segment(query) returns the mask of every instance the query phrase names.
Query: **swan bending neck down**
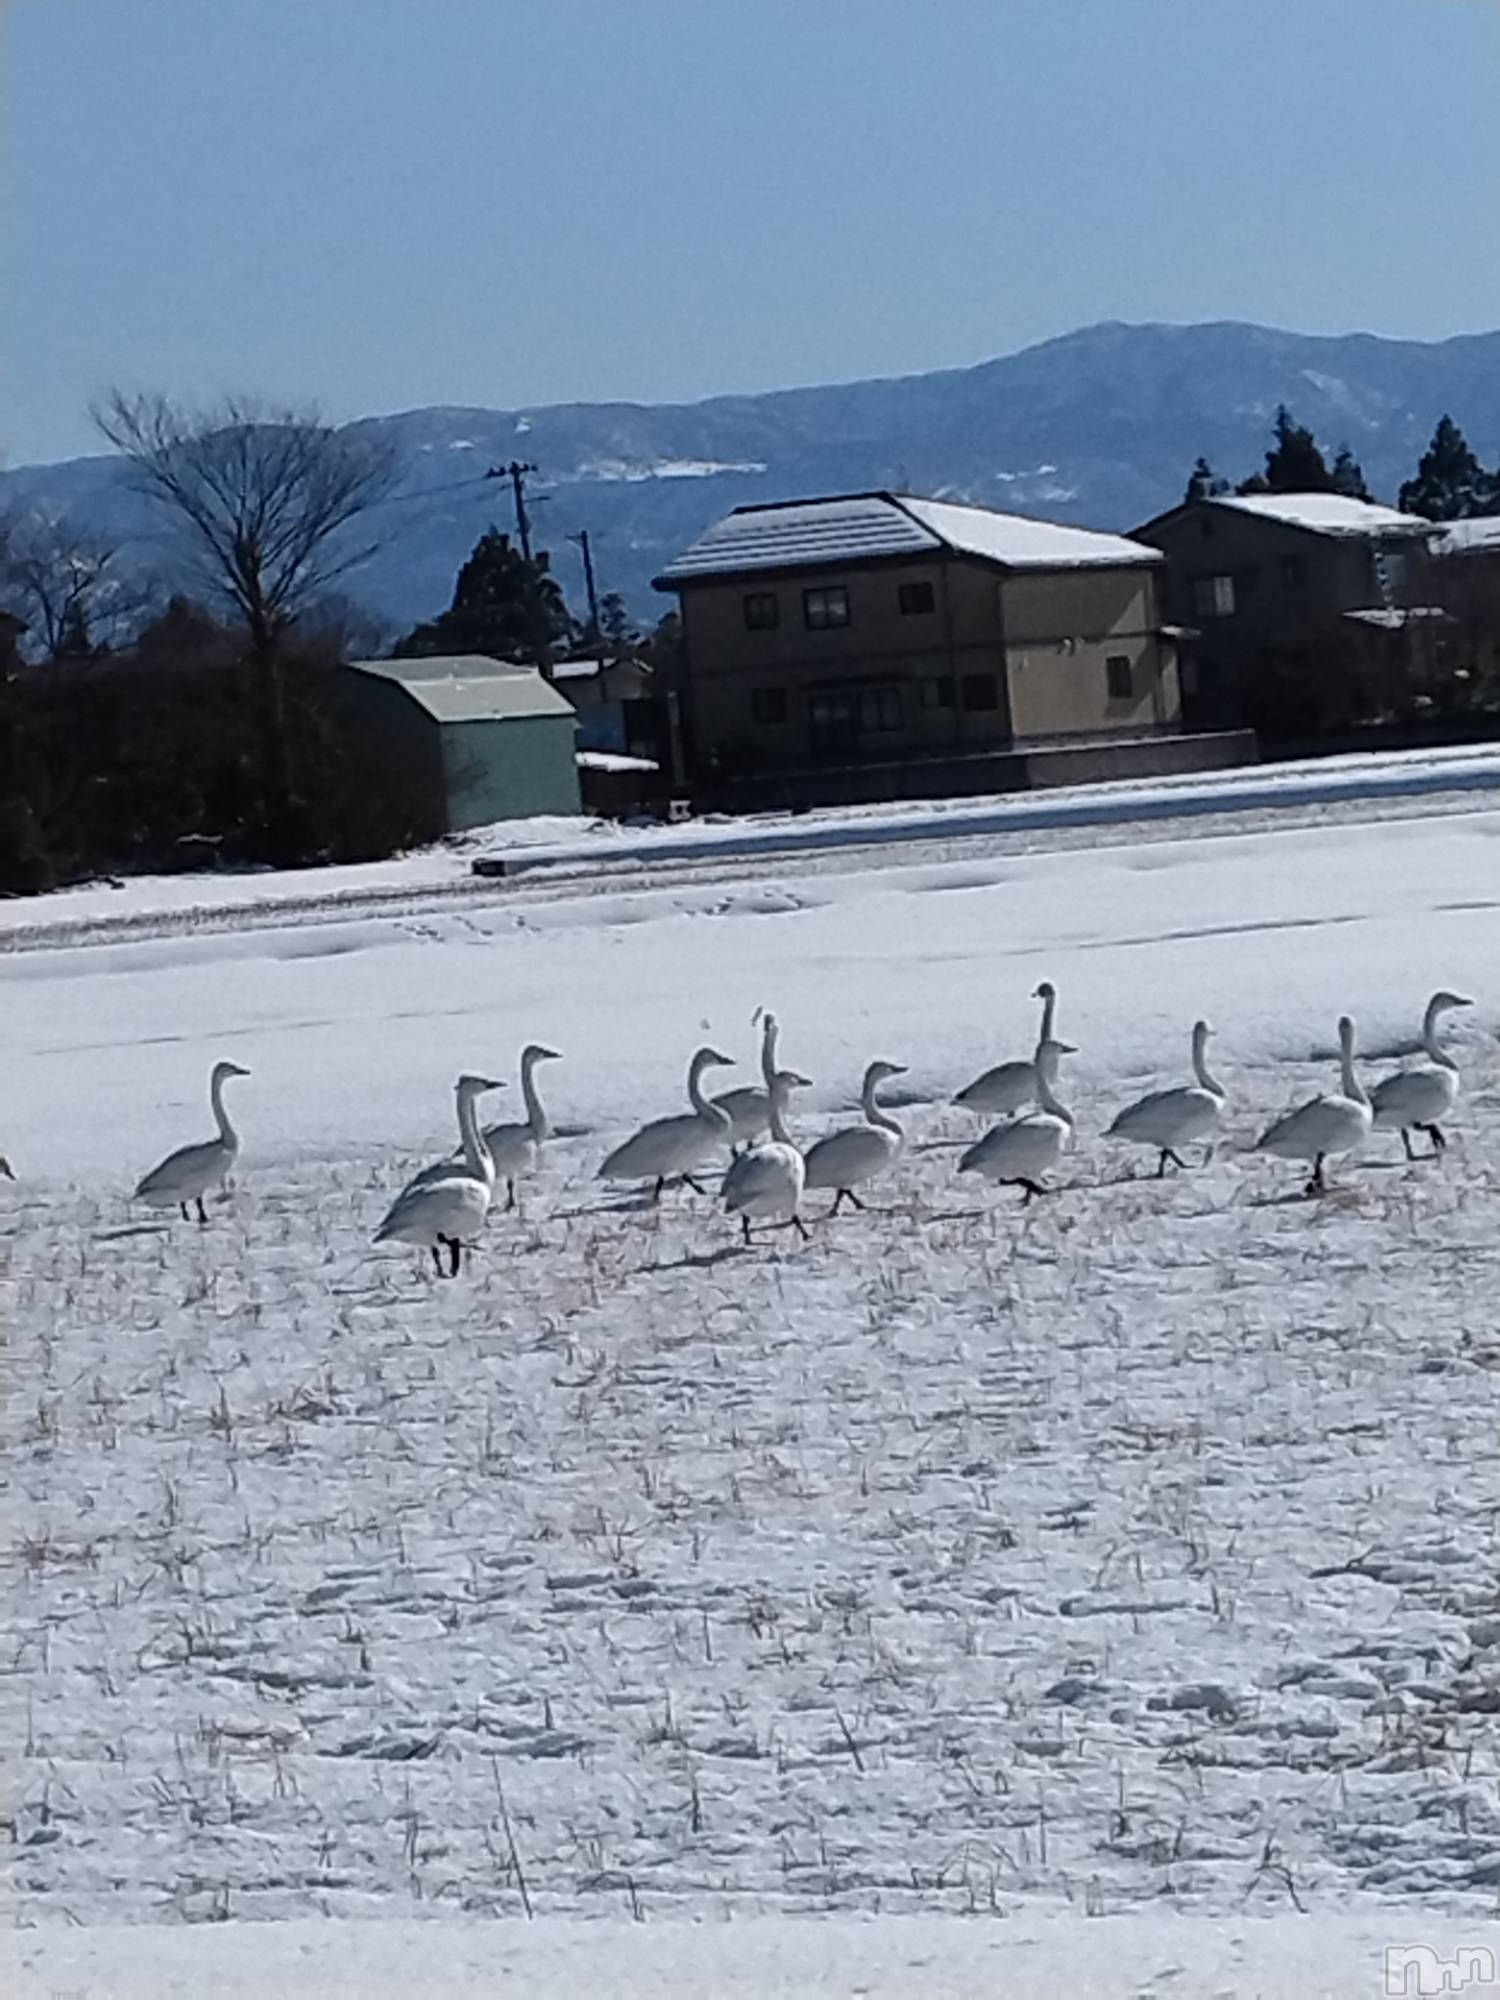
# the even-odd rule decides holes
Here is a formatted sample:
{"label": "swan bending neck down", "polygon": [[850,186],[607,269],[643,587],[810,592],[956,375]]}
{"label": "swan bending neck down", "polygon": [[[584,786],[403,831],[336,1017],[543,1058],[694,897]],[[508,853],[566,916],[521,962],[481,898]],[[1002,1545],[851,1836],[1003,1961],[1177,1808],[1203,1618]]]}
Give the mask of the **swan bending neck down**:
{"label": "swan bending neck down", "polygon": [[693,1174],[716,1148],[726,1142],[731,1126],[729,1114],[702,1094],[702,1077],[709,1067],[732,1067],[732,1059],[708,1046],[696,1050],[688,1071],[687,1091],[692,1109],[688,1113],[656,1120],[641,1128],[606,1157],[597,1176],[610,1181],[653,1181],[652,1202],[659,1201],[668,1177],[679,1177],[697,1192],[705,1191]]}
{"label": "swan bending neck down", "polygon": [[[428,1248],[439,1276],[457,1277],[465,1248],[470,1248],[483,1226],[491,1202],[495,1176],[493,1161],[478,1123],[477,1099],[484,1092],[502,1087],[496,1080],[467,1074],[458,1079],[455,1092],[463,1158],[444,1171],[427,1170],[410,1183],[396,1199],[374,1235],[375,1242],[400,1241]],[[449,1260],[445,1273],[443,1259],[445,1249]]]}
{"label": "swan bending neck down", "polygon": [[809,1234],[799,1212],[805,1181],[805,1162],[784,1121],[792,1088],[807,1087],[810,1080],[793,1071],[774,1071],[768,1088],[770,1138],[748,1148],[733,1158],[723,1180],[722,1196],[726,1212],[740,1217],[745,1244],[752,1241],[752,1219],[771,1221],[795,1229],[805,1239]]}
{"label": "swan bending neck down", "polygon": [[188,1201],[195,1201],[199,1224],[208,1222],[203,1195],[224,1181],[238,1156],[240,1137],[231,1122],[223,1100],[224,1085],[230,1078],[250,1075],[248,1070],[233,1062],[221,1061],[215,1064],[210,1076],[210,1103],[218,1133],[213,1140],[178,1148],[149,1171],[136,1186],[134,1198],[156,1207],[178,1206],[183,1219],[189,1219]]}
{"label": "swan bending neck down", "polygon": [[1373,1107],[1354,1070],[1355,1027],[1351,1017],[1343,1016],[1339,1023],[1341,1089],[1307,1101],[1267,1129],[1257,1142],[1257,1149],[1288,1158],[1312,1162],[1312,1172],[1305,1188],[1308,1195],[1325,1191],[1324,1161],[1356,1151],[1368,1136],[1373,1122]]}
{"label": "swan bending neck down", "polygon": [[891,1167],[902,1154],[906,1137],[902,1125],[879,1105],[876,1094],[883,1081],[905,1073],[905,1065],[876,1060],[866,1068],[861,1087],[862,1124],[842,1129],[817,1142],[805,1155],[805,1185],[808,1189],[831,1188],[836,1195],[828,1216],[835,1216],[846,1199],[858,1210],[866,1207],[853,1190]]}
{"label": "swan bending neck down", "polygon": [[1469,999],[1444,989],[1431,996],[1424,1014],[1422,1040],[1427,1062],[1389,1077],[1377,1085],[1371,1099],[1376,1129],[1399,1130],[1407,1160],[1417,1158],[1411,1139],[1412,1129],[1421,1129],[1429,1136],[1433,1156],[1445,1150],[1446,1138],[1439,1122],[1450,1114],[1457,1101],[1461,1081],[1456,1060],[1437,1040],[1437,1026],[1443,1014],[1472,1005]]}
{"label": "swan bending neck down", "polygon": [[1212,1155],[1211,1135],[1221,1118],[1228,1097],[1223,1087],[1209,1072],[1206,1062],[1206,1045],[1213,1031],[1207,1021],[1197,1020],[1192,1031],[1192,1062],[1195,1084],[1150,1093],[1119,1113],[1106,1135],[1158,1149],[1157,1178],[1164,1178],[1169,1162],[1181,1169],[1186,1165],[1176,1148],[1201,1139],[1209,1139],[1208,1155]]}
{"label": "swan bending neck down", "polygon": [[959,1162],[959,1172],[976,1172],[997,1183],[1022,1187],[1024,1205],[1050,1191],[1040,1176],[1056,1165],[1073,1134],[1074,1116],[1056,1096],[1055,1087],[1060,1057],[1076,1052],[1071,1045],[1049,1038],[1039,1045],[1035,1065],[1037,1109],[995,1128],[966,1152]]}
{"label": "swan bending neck down", "polygon": [[551,1132],[550,1124],[536,1087],[534,1073],[539,1063],[560,1059],[558,1052],[542,1045],[530,1044],[522,1052],[519,1066],[521,1091],[526,1116],[521,1121],[498,1123],[485,1128],[483,1136],[493,1160],[497,1180],[504,1178],[507,1190],[506,1211],[517,1207],[516,1178],[537,1170],[541,1148]]}
{"label": "swan bending neck down", "polygon": [[[958,1093],[954,1101],[967,1109],[991,1116],[1009,1115],[1022,1109],[1037,1097],[1037,1061],[1034,1054],[1030,1060],[1014,1060],[996,1065],[984,1072]],[[1031,996],[1042,1001],[1042,1013],[1037,1046],[1041,1047],[1053,1039],[1057,999],[1056,989],[1051,981],[1043,980]]]}

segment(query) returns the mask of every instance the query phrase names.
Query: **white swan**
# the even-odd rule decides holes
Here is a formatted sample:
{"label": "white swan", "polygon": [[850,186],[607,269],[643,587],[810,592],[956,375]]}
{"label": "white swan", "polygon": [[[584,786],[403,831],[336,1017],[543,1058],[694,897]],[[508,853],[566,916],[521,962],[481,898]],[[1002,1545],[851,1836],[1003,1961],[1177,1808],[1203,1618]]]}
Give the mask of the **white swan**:
{"label": "white swan", "polygon": [[521,1091],[526,1114],[524,1121],[497,1123],[484,1128],[483,1137],[493,1162],[496,1179],[505,1179],[507,1190],[506,1211],[516,1208],[516,1178],[534,1173],[539,1163],[540,1149],[552,1130],[534,1084],[534,1070],[540,1062],[560,1059],[559,1052],[542,1045],[530,1044],[521,1053],[519,1069]]}
{"label": "white swan", "polygon": [[[439,1276],[458,1276],[463,1252],[481,1232],[490,1206],[495,1178],[493,1162],[478,1125],[477,1100],[483,1092],[503,1087],[493,1079],[467,1074],[458,1079],[455,1090],[459,1126],[463,1144],[463,1161],[424,1170],[399,1194],[376,1231],[374,1242],[401,1241],[430,1249]],[[441,1252],[448,1250],[449,1266],[445,1275]]]}
{"label": "white swan", "polygon": [[744,1241],[750,1244],[752,1219],[779,1221],[807,1238],[808,1232],[799,1212],[806,1172],[804,1159],[784,1121],[792,1088],[808,1087],[810,1080],[793,1071],[774,1072],[769,1087],[769,1139],[747,1148],[731,1161],[722,1183],[722,1197],[726,1213],[740,1215]]}
{"label": "white swan", "polygon": [[1371,1102],[1356,1076],[1353,1065],[1355,1033],[1352,1018],[1344,1015],[1339,1022],[1341,1089],[1307,1101],[1271,1126],[1257,1141],[1257,1149],[1287,1158],[1311,1161],[1313,1170],[1306,1187],[1309,1195],[1325,1189],[1324,1161],[1358,1150],[1370,1133],[1373,1116]]}
{"label": "white swan", "polygon": [[754,1142],[767,1131],[770,1121],[770,1097],[778,1067],[779,1022],[774,1014],[767,1011],[763,1017],[760,1061],[764,1087],[743,1086],[716,1096],[712,1101],[729,1116],[731,1122],[728,1141],[732,1147]]}
{"label": "white swan", "polygon": [[1216,1129],[1227,1103],[1227,1093],[1207,1069],[1205,1058],[1206,1045],[1213,1032],[1208,1022],[1199,1019],[1192,1030],[1192,1064],[1196,1080],[1195,1085],[1170,1088],[1148,1094],[1119,1113],[1105,1135],[1159,1149],[1158,1178],[1164,1177],[1169,1162],[1181,1168],[1185,1165],[1177,1148],[1208,1137]]}
{"label": "white swan", "polygon": [[689,1113],[659,1119],[644,1126],[607,1156],[598,1171],[598,1178],[611,1181],[653,1180],[652,1200],[659,1202],[667,1177],[679,1176],[699,1193],[705,1191],[692,1174],[726,1140],[730,1125],[729,1115],[702,1095],[701,1080],[707,1068],[732,1066],[732,1059],[707,1046],[696,1051],[689,1067],[687,1089],[692,1108]]}
{"label": "white swan", "polygon": [[1049,1037],[1039,1044],[1035,1065],[1036,1091],[1039,1108],[995,1128],[965,1152],[959,1163],[959,1172],[976,1172],[999,1184],[1018,1185],[1024,1190],[1023,1207],[1037,1196],[1049,1192],[1039,1177],[1057,1164],[1074,1131],[1073,1114],[1056,1098],[1055,1087],[1060,1057],[1077,1052],[1072,1046]]}
{"label": "white swan", "polygon": [[[1037,1071],[1035,1059],[1009,1061],[987,1069],[956,1095],[954,1102],[969,1110],[986,1115],[1007,1115],[1021,1110],[1037,1097]],[[1056,990],[1050,981],[1042,981],[1031,996],[1042,1001],[1043,1008],[1038,1040],[1039,1044],[1052,1040],[1057,998]]]}
{"label": "white swan", "polygon": [[1470,1006],[1471,1000],[1442,989],[1431,996],[1423,1017],[1422,1042],[1429,1061],[1391,1076],[1379,1083],[1371,1096],[1374,1129],[1399,1130],[1407,1159],[1417,1158],[1409,1136],[1413,1128],[1423,1129],[1431,1139],[1433,1155],[1442,1151],[1447,1143],[1439,1122],[1450,1114],[1458,1098],[1460,1079],[1457,1063],[1436,1040],[1437,1023],[1444,1013]]}
{"label": "white swan", "polygon": [[178,1206],[184,1220],[189,1219],[188,1202],[195,1199],[199,1224],[207,1224],[203,1195],[223,1182],[232,1168],[239,1150],[239,1137],[228,1116],[223,1103],[223,1086],[229,1078],[250,1075],[248,1070],[228,1060],[215,1063],[210,1077],[210,1102],[218,1130],[215,1139],[182,1147],[167,1156],[143,1177],[134,1190],[134,1198],[155,1207]]}
{"label": "white swan", "polygon": [[805,1189],[831,1188],[837,1191],[829,1215],[836,1216],[845,1198],[857,1209],[865,1206],[852,1190],[889,1169],[900,1158],[906,1138],[902,1126],[878,1105],[875,1094],[882,1081],[905,1073],[905,1065],[876,1060],[865,1069],[860,1095],[865,1123],[840,1130],[815,1143],[805,1154]]}

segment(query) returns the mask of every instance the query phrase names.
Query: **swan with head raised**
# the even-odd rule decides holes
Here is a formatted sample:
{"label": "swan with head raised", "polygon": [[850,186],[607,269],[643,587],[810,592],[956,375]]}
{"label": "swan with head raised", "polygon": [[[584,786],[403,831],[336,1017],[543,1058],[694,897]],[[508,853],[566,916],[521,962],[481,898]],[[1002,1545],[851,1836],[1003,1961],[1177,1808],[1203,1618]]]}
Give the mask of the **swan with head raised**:
{"label": "swan with head raised", "polygon": [[223,1102],[223,1087],[230,1078],[248,1076],[250,1071],[229,1060],[215,1063],[210,1078],[210,1103],[218,1130],[214,1139],[181,1147],[162,1160],[141,1179],[134,1191],[134,1199],[156,1207],[178,1206],[184,1220],[189,1219],[188,1201],[195,1201],[198,1223],[208,1223],[203,1198],[206,1192],[222,1184],[233,1167],[240,1147],[239,1136],[230,1120]]}
{"label": "swan with head raised", "polygon": [[652,1200],[658,1202],[668,1177],[679,1177],[700,1193],[705,1191],[693,1174],[726,1139],[730,1125],[729,1115],[702,1094],[702,1077],[709,1067],[733,1067],[732,1059],[707,1046],[696,1050],[688,1071],[687,1090],[692,1109],[688,1113],[654,1120],[639,1130],[606,1157],[596,1177],[610,1181],[653,1181]]}
{"label": "swan with head raised", "polygon": [[1222,1117],[1228,1098],[1223,1086],[1211,1075],[1206,1064],[1206,1045],[1213,1032],[1208,1022],[1199,1019],[1192,1030],[1192,1064],[1196,1083],[1150,1093],[1119,1113],[1105,1136],[1154,1147],[1159,1153],[1157,1177],[1164,1178],[1168,1164],[1184,1167],[1177,1148],[1197,1141],[1210,1140]]}
{"label": "swan with head raised", "polygon": [[1077,1052],[1072,1046],[1050,1037],[1040,1043],[1035,1062],[1036,1090],[1039,1108],[997,1127],[965,1152],[959,1163],[959,1172],[974,1172],[999,1184],[1022,1187],[1024,1205],[1051,1190],[1042,1183],[1041,1176],[1056,1166],[1073,1135],[1074,1118],[1055,1093],[1060,1057]]}
{"label": "swan with head raised", "polygon": [[1310,1099],[1270,1126],[1256,1142],[1256,1149],[1282,1157],[1310,1162],[1313,1168],[1305,1190],[1311,1195],[1326,1189],[1324,1167],[1326,1159],[1342,1157],[1359,1149],[1370,1134],[1373,1118],[1372,1105],[1354,1070],[1355,1029],[1351,1017],[1343,1016],[1339,1023],[1341,1089]]}
{"label": "swan with head raised", "polygon": [[768,1011],[763,1014],[760,1059],[763,1087],[742,1086],[716,1096],[712,1101],[729,1116],[730,1124],[726,1139],[733,1148],[757,1140],[768,1130],[770,1122],[770,1097],[778,1066],[779,1022],[774,1014]]}
{"label": "swan with head raised", "polygon": [[857,1209],[865,1206],[853,1190],[888,1170],[901,1157],[905,1142],[904,1128],[877,1104],[876,1091],[885,1080],[905,1073],[905,1065],[876,1060],[868,1065],[861,1084],[861,1101],[864,1123],[840,1130],[816,1142],[805,1154],[805,1186],[808,1190],[826,1188],[835,1190],[835,1198],[828,1215],[835,1216],[846,1199]]}
{"label": "swan with head raised", "polygon": [[516,1180],[536,1173],[542,1147],[552,1130],[535,1085],[534,1072],[539,1063],[560,1059],[559,1052],[543,1045],[529,1044],[521,1052],[519,1069],[521,1092],[526,1114],[524,1120],[499,1123],[484,1127],[483,1138],[491,1156],[497,1181],[503,1179],[507,1188],[506,1210],[512,1210],[517,1206]]}
{"label": "swan with head raised", "polygon": [[[1028,1060],[1014,1060],[999,1064],[983,1072],[955,1096],[954,1103],[987,1116],[1005,1116],[1021,1110],[1037,1098],[1037,1065],[1034,1057]],[[1031,996],[1042,1001],[1042,1014],[1038,1040],[1040,1045],[1052,1039],[1057,1001],[1056,989],[1050,981],[1043,980]]]}
{"label": "swan with head raised", "polygon": [[[466,1073],[457,1080],[455,1091],[463,1160],[427,1169],[415,1177],[397,1197],[375,1233],[374,1242],[399,1241],[429,1248],[439,1276],[457,1277],[464,1252],[481,1233],[492,1199],[495,1177],[493,1162],[478,1125],[477,1098],[485,1092],[504,1087],[495,1080]],[[446,1250],[450,1261],[445,1274],[442,1253]]]}
{"label": "swan with head raised", "polygon": [[1384,1079],[1371,1094],[1374,1129],[1399,1130],[1407,1159],[1417,1158],[1410,1136],[1413,1129],[1421,1129],[1429,1136],[1433,1155],[1443,1151],[1447,1142],[1440,1123],[1452,1113],[1459,1093],[1460,1077],[1457,1063],[1437,1040],[1437,1025],[1443,1014],[1470,1006],[1472,1001],[1446,989],[1432,994],[1423,1016],[1422,1043],[1428,1060]]}
{"label": "swan with head raised", "polygon": [[793,1071],[775,1071],[769,1086],[769,1138],[745,1149],[731,1161],[722,1184],[722,1197],[726,1213],[740,1216],[745,1243],[751,1243],[752,1220],[776,1222],[796,1229],[804,1239],[808,1233],[799,1213],[806,1175],[805,1161],[785,1122],[791,1089],[809,1086],[810,1080]]}

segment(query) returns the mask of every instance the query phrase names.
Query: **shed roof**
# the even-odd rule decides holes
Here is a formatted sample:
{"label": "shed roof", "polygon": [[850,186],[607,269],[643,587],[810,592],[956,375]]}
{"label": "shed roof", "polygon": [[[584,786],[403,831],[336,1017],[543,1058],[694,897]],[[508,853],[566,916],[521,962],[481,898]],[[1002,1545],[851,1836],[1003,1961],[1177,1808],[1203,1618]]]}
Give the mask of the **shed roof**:
{"label": "shed roof", "polygon": [[885,558],[918,557],[945,550],[974,557],[1008,568],[1044,569],[1150,564],[1161,560],[1159,552],[1128,539],[969,505],[881,491],[813,500],[742,506],[718,522],[669,565],[655,583],[665,588],[698,578]]}
{"label": "shed roof", "polygon": [[1432,525],[1439,532],[1438,549],[1441,554],[1500,553],[1500,514],[1449,521]]}
{"label": "shed roof", "polygon": [[572,705],[534,668],[476,655],[347,662],[349,670],[394,682],[435,720],[446,723],[553,716],[575,717]]}
{"label": "shed roof", "polygon": [[1136,531],[1139,535],[1198,506],[1221,508],[1326,536],[1349,539],[1391,538],[1432,534],[1433,524],[1421,518],[1339,494],[1324,492],[1214,495],[1169,509]]}

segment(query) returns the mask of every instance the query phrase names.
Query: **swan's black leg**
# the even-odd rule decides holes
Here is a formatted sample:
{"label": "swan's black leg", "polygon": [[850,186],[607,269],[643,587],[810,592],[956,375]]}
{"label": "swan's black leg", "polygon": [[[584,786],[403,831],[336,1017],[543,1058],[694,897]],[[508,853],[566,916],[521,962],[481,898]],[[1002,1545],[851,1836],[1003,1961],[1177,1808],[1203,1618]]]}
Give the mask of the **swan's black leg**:
{"label": "swan's black leg", "polygon": [[828,1213],[830,1219],[837,1216],[848,1191],[841,1188],[836,1191],[834,1201]]}
{"label": "swan's black leg", "polygon": [[200,1225],[206,1225],[209,1219],[206,1212],[201,1194],[196,1199],[197,1219]]}
{"label": "swan's black leg", "polygon": [[855,1209],[861,1212],[866,1212],[867,1205],[850,1189],[845,1189],[844,1192]]}
{"label": "swan's black leg", "polygon": [[441,1279],[445,1274],[442,1256],[438,1241],[434,1241],[430,1248],[437,1276]]}
{"label": "swan's black leg", "polygon": [[1326,1181],[1324,1175],[1324,1155],[1320,1153],[1315,1158],[1313,1173],[1307,1185],[1307,1191],[1310,1195],[1326,1191]]}
{"label": "swan's black leg", "polygon": [[1022,1206],[1028,1205],[1035,1198],[1044,1196],[1051,1191],[1035,1180],[1027,1178],[1020,1183],[1024,1190]]}
{"label": "swan's black leg", "polygon": [[191,1219],[188,1204],[184,1201],[179,1203],[180,1214],[183,1220],[187,1221]]}
{"label": "swan's black leg", "polygon": [[1447,1141],[1439,1126],[1435,1123],[1430,1123],[1423,1128],[1428,1134],[1432,1141],[1434,1155],[1438,1154],[1445,1150]]}
{"label": "swan's black leg", "polygon": [[1160,1152],[1156,1178],[1165,1179],[1169,1160],[1173,1157],[1169,1149],[1164,1148]]}
{"label": "swan's black leg", "polygon": [[507,1178],[507,1191],[506,1212],[513,1210],[517,1207],[516,1185],[513,1178]]}
{"label": "swan's black leg", "polygon": [[1166,1156],[1171,1160],[1171,1162],[1181,1170],[1185,1170],[1186,1164],[1176,1151],[1168,1147]]}
{"label": "swan's black leg", "polygon": [[706,1191],[700,1182],[690,1173],[684,1172],[681,1176],[683,1183],[697,1193],[702,1194]]}
{"label": "swan's black leg", "polygon": [[1401,1137],[1406,1159],[1413,1162],[1417,1157],[1411,1141],[1409,1128],[1401,1127]]}
{"label": "swan's black leg", "polygon": [[450,1264],[450,1277],[457,1277],[460,1273],[462,1258],[462,1246],[458,1238],[449,1238]]}
{"label": "swan's black leg", "polygon": [[800,1216],[794,1213],[790,1219],[790,1226],[797,1230],[801,1239],[805,1241],[810,1239],[810,1232]]}
{"label": "swan's black leg", "polygon": [[747,1246],[751,1244],[752,1239],[750,1219],[747,1215],[741,1215],[743,1241]]}
{"label": "swan's black leg", "polygon": [[659,1203],[662,1197],[666,1179],[660,1175],[655,1182],[650,1199],[653,1204]]}

